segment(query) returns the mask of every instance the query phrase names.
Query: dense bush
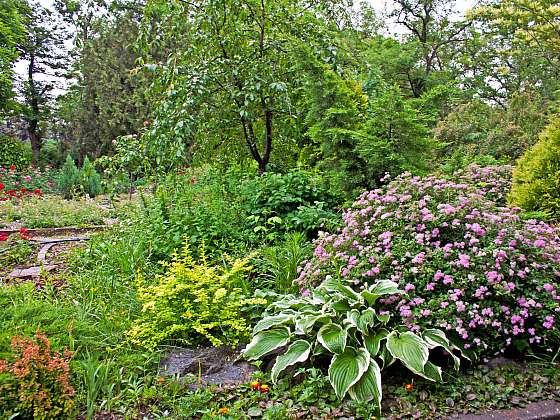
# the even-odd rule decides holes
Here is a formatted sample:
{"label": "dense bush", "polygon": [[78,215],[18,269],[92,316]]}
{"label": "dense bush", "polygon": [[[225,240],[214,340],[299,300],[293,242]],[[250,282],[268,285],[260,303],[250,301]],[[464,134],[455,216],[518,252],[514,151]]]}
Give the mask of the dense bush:
{"label": "dense bush", "polygon": [[18,139],[11,137],[0,135],[0,167],[7,168],[14,165],[18,171],[26,168],[31,164],[31,151],[29,146],[28,146]]}
{"label": "dense bush", "polygon": [[454,182],[434,177],[419,178],[404,174],[383,189],[365,192],[343,216],[345,227],[333,234],[323,234],[315,244],[314,258],[304,264],[297,282],[304,288],[317,284],[329,274],[360,290],[379,279],[396,281],[407,292],[407,296],[385,299],[386,311],[397,311],[411,331],[430,326],[444,329],[450,338],[462,348],[471,350],[477,355],[485,355],[503,351],[514,343],[520,350],[531,344],[533,349],[551,350],[557,343],[553,330],[557,322],[560,297],[557,293],[557,284],[560,277],[560,238],[556,229],[535,220],[523,222],[514,210],[498,207],[489,198],[495,196],[494,183],[478,188],[474,179],[464,182]]}
{"label": "dense bush", "polygon": [[556,219],[560,219],[560,118],[558,118],[540,135],[540,140],[517,161],[513,176],[513,184],[511,194],[509,198],[512,203],[526,210],[544,212]]}
{"label": "dense bush", "polygon": [[139,277],[137,286],[138,298],[142,305],[142,314],[136,324],[128,333],[130,340],[134,343],[151,349],[162,343],[170,340],[182,344],[210,343],[215,346],[222,345],[236,346],[240,340],[248,339],[250,328],[242,313],[249,305],[264,304],[265,300],[254,298],[246,298],[243,294],[247,289],[244,277],[249,269],[246,259],[235,261],[229,269],[220,268],[209,265],[202,249],[200,261],[196,263],[190,253],[187,242],[181,254],[175,255],[173,261],[165,265],[165,273],[157,277],[156,281]]}
{"label": "dense bush", "polygon": [[268,239],[274,239],[278,234],[288,231],[300,231],[315,234],[322,223],[329,223],[335,216],[332,209],[336,200],[326,188],[320,176],[303,170],[296,170],[286,174],[266,173],[259,177],[244,182],[240,190],[241,200],[248,215],[248,221],[254,232],[259,234]]}
{"label": "dense bush", "polygon": [[70,374],[68,364],[71,354],[66,352],[62,355],[51,351],[49,340],[38,331],[33,338],[13,337],[12,342],[12,348],[13,354],[6,360],[0,359],[0,412],[8,418],[60,419],[73,418],[74,404],[73,396],[75,391],[70,384]]}

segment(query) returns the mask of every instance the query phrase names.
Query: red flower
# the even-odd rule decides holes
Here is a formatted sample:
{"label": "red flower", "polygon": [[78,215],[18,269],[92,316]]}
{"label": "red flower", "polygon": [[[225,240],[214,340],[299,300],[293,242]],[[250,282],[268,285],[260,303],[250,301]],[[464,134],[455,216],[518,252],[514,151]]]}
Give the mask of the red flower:
{"label": "red flower", "polygon": [[197,182],[196,178],[192,177],[191,180],[191,184],[193,184],[193,185],[197,183]]}
{"label": "red flower", "polygon": [[11,196],[14,197],[16,196],[16,191],[12,189],[9,190],[8,191],[7,189],[6,194]]}
{"label": "red flower", "polygon": [[0,241],[7,241],[9,237],[10,236],[6,233],[5,232],[1,232],[0,235]]}
{"label": "red flower", "polygon": [[2,191],[5,187],[5,185],[1,183],[0,184],[0,191]]}
{"label": "red flower", "polygon": [[19,233],[21,239],[25,240],[29,240],[31,237],[30,233],[29,235],[29,230],[25,228],[20,228]]}
{"label": "red flower", "polygon": [[27,189],[25,188],[21,188],[21,192],[23,193],[27,192]]}
{"label": "red flower", "polygon": [[38,188],[34,190],[34,193],[38,195],[42,195],[42,193],[41,189]]}
{"label": "red flower", "polygon": [[10,171],[15,171],[16,170],[16,166],[14,165],[12,165],[9,167]]}

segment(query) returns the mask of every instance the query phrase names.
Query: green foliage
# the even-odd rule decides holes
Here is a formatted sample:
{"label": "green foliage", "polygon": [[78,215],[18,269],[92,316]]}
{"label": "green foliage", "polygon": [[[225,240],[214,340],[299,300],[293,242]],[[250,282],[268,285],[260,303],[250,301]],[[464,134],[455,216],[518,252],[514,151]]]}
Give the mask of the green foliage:
{"label": "green foliage", "polygon": [[28,146],[18,139],[2,135],[0,135],[0,167],[7,169],[13,164],[17,170],[22,170],[28,167],[31,162],[31,152]]}
{"label": "green foliage", "polygon": [[[24,3],[17,0],[0,0],[0,112],[3,112],[10,108],[10,101],[14,95],[13,88],[14,71],[13,66],[19,55],[17,47],[23,40],[25,36],[24,18],[25,8]],[[2,160],[0,157],[0,167]]]}
{"label": "green foliage", "polygon": [[453,354],[453,348],[441,330],[429,329],[415,334],[391,322],[392,314],[378,312],[378,298],[403,293],[394,282],[386,280],[379,281],[367,287],[359,294],[328,275],[324,282],[306,296],[289,295],[273,303],[267,308],[265,316],[253,328],[253,339],[244,350],[244,355],[250,360],[259,359],[284,346],[289,347],[278,355],[271,371],[271,377],[274,383],[288,367],[302,363],[315,364],[317,359],[324,357],[330,358],[328,373],[329,381],[339,399],[343,399],[348,393],[354,400],[366,402],[372,401],[380,415],[382,394],[381,383],[381,371],[397,360],[414,373],[432,381],[442,381],[441,368],[428,361],[429,351],[436,347],[443,347],[454,359],[456,369],[459,365],[459,358]]}
{"label": "green foliage", "polygon": [[556,118],[552,122],[540,136],[540,140],[517,161],[513,174],[513,183],[509,200],[514,204],[528,211],[540,211],[555,219],[560,218],[560,118]]}
{"label": "green foliage", "polygon": [[250,306],[267,302],[257,298],[246,298],[243,294],[247,289],[245,274],[250,268],[247,264],[247,260],[238,260],[232,263],[231,268],[215,267],[209,265],[204,254],[204,248],[200,252],[200,262],[196,263],[189,251],[188,241],[181,253],[175,255],[171,263],[164,264],[165,273],[156,277],[155,281],[147,280],[140,276],[137,281],[138,300],[142,303],[142,314],[136,324],[128,333],[129,339],[132,343],[151,349],[168,341],[185,344],[210,343],[215,346],[223,345],[234,346],[249,336],[250,328],[242,313]]}
{"label": "green foliage", "polygon": [[241,202],[246,211],[248,224],[254,233],[268,240],[272,240],[281,233],[289,231],[299,231],[314,235],[322,224],[332,224],[336,216],[331,210],[336,198],[328,191],[321,176],[302,170],[294,170],[286,174],[266,173],[261,176],[244,182],[240,190]]}
{"label": "green foliage", "polygon": [[23,264],[26,262],[33,251],[33,249],[28,240],[22,239],[16,235],[11,235],[4,245],[0,243],[0,264],[5,267],[7,267],[18,264]]}
{"label": "green foliage", "polygon": [[73,158],[69,155],[67,155],[65,162],[62,167],[56,182],[57,189],[60,191],[64,198],[68,199],[74,196],[79,192],[80,184],[80,172],[75,163]]}
{"label": "green foliage", "polygon": [[90,197],[94,197],[98,195],[102,192],[101,177],[86,155],[79,175],[80,179],[80,183],[85,194],[89,195]]}
{"label": "green foliage", "polygon": [[57,167],[62,164],[62,156],[60,150],[60,145],[58,140],[52,139],[46,139],[43,143],[41,148],[40,155],[40,160],[39,162],[41,166],[51,165],[52,166]]}
{"label": "green foliage", "polygon": [[297,270],[302,261],[309,257],[311,250],[311,245],[304,234],[300,232],[291,232],[285,235],[283,242],[260,249],[256,263],[261,279],[258,287],[273,290],[279,293],[292,293],[296,291],[293,281],[297,278],[298,274]]}
{"label": "green foliage", "polygon": [[10,418],[59,419],[69,419],[74,417],[74,390],[70,384],[70,375],[68,363],[72,354],[66,353],[62,355],[51,351],[50,343],[46,336],[37,331],[34,338],[13,337],[12,342],[12,353],[7,360],[0,359],[0,409],[2,413]]}
{"label": "green foliage", "polygon": [[70,200],[61,200],[59,196],[50,195],[43,197],[30,197],[25,199],[25,201],[12,201],[0,203],[0,220],[7,222],[12,222],[16,221],[21,222],[26,228],[45,228],[75,226],[81,227],[104,224],[104,219],[108,217],[114,217],[117,213],[111,210],[107,210],[99,206],[99,202],[93,200],[82,198],[77,198]]}

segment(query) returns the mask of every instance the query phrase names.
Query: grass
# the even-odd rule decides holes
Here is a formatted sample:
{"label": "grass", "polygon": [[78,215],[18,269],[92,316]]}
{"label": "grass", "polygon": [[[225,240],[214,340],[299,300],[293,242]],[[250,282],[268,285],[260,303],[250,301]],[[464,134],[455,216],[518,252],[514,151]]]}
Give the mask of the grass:
{"label": "grass", "polygon": [[43,197],[31,197],[21,201],[9,201],[0,203],[0,223],[5,225],[10,222],[21,222],[25,228],[48,228],[73,226],[82,227],[105,224],[105,219],[114,217],[127,212],[134,203],[125,200],[117,202],[115,206],[109,208],[100,206],[102,199],[98,198],[94,199],[78,198],[70,200],[64,200],[57,196],[47,196]]}

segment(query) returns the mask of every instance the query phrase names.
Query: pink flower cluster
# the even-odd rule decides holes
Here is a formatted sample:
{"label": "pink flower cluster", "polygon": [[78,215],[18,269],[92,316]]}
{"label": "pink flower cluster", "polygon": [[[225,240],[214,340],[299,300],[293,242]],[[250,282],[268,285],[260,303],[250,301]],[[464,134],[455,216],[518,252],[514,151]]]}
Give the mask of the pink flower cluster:
{"label": "pink flower cluster", "polygon": [[301,265],[298,283],[307,288],[317,284],[327,275],[339,276],[358,290],[379,279],[388,279],[398,282],[407,293],[403,296],[395,295],[381,301],[386,308],[413,331],[422,326],[441,327],[456,343],[480,356],[504,351],[508,346],[521,342],[549,348],[557,334],[560,299],[556,286],[560,280],[560,237],[557,229],[537,220],[522,221],[517,210],[500,206],[509,181],[501,179],[498,175],[510,176],[511,169],[481,168],[470,175],[462,174],[458,180],[441,179],[433,176],[422,178],[403,174],[384,188],[363,193],[343,217],[345,225],[335,233],[322,233],[315,243],[315,256]]}

